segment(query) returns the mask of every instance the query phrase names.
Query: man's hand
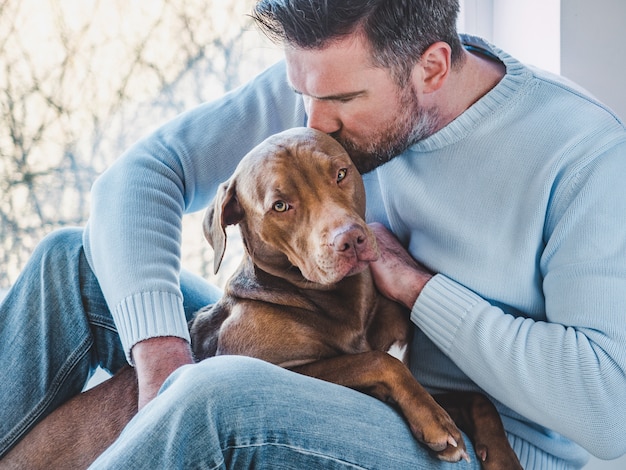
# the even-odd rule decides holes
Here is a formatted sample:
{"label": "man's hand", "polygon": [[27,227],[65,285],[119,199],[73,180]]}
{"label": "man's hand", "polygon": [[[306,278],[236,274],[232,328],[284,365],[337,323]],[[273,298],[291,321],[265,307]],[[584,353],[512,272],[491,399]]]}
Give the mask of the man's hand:
{"label": "man's hand", "polygon": [[183,365],[193,363],[193,358],[189,344],[185,340],[175,337],[156,337],[139,342],[133,346],[132,353],[138,380],[139,395],[138,404],[139,410],[155,397],[166,378],[175,370]]}
{"label": "man's hand", "polygon": [[411,309],[425,285],[434,276],[429,271],[416,262],[400,243],[395,236],[380,223],[373,223],[368,225],[376,236],[380,255],[379,259],[370,265],[377,289],[385,296]]}

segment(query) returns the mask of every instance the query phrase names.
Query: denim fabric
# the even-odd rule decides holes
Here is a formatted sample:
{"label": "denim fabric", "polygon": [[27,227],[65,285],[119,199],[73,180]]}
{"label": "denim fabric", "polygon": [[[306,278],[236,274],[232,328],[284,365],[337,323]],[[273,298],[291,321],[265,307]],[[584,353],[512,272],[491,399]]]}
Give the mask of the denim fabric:
{"label": "denim fabric", "polygon": [[294,373],[258,360],[245,357],[221,356],[179,369],[165,383],[159,396],[139,413],[113,445],[92,465],[91,469],[263,469],[451,469],[461,470],[481,468],[473,451],[469,449],[472,461],[453,464],[440,462],[413,438],[403,418],[389,405],[350,389]]}
{"label": "denim fabric", "polygon": [[[127,362],[112,318],[97,281],[84,256],[82,241],[83,229],[72,228],[57,231],[45,238],[36,249],[15,284],[0,305],[0,366],[4,379],[0,386],[0,457],[6,453],[31,427],[61,404],[81,391],[89,378],[98,366],[113,373]],[[189,316],[203,306],[216,300],[220,292],[195,276],[184,272],[181,276],[182,291],[185,298],[185,311]]]}

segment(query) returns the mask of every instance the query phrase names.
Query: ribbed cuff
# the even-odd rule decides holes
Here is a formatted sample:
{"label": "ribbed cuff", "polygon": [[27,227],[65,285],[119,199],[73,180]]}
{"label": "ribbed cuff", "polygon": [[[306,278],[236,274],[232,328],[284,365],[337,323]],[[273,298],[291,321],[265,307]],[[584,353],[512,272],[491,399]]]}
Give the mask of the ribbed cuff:
{"label": "ribbed cuff", "polygon": [[449,353],[457,332],[461,325],[468,311],[475,307],[482,299],[476,294],[441,274],[436,274],[426,285],[420,294],[411,312],[411,320],[444,352]]}
{"label": "ribbed cuff", "polygon": [[128,362],[133,364],[130,352],[132,347],[140,341],[155,337],[174,336],[190,342],[190,338],[186,318],[184,312],[182,301],[177,295],[165,292],[146,292],[127,297],[116,307],[112,313]]}

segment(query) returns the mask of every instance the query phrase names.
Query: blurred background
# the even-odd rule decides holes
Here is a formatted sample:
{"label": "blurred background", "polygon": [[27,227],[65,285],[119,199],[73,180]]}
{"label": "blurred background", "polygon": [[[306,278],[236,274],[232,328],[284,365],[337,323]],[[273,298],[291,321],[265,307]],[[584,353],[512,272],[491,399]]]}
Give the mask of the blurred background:
{"label": "blurred background", "polygon": [[[84,224],[89,214],[89,190],[95,178],[133,142],[181,112],[237,86],[281,57],[281,51],[259,34],[246,15],[255,0],[0,0],[0,299],[15,279],[37,242],[48,232],[63,226]],[[522,60],[574,79],[612,107],[623,119],[626,115],[626,95],[623,91],[626,62],[622,47],[626,16],[626,3],[621,0],[525,0],[461,0],[460,30],[482,36]],[[200,231],[201,213],[186,215],[183,232],[183,266],[221,285],[234,268],[240,256],[238,244],[229,241],[229,254],[218,278],[211,275],[212,254]],[[626,468],[626,457],[609,463],[594,459],[587,468],[591,470],[614,470]]]}
{"label": "blurred background", "polygon": [[[0,0],[0,267],[0,289],[6,289],[12,284],[37,242],[46,234],[59,227],[84,224],[89,214],[89,192],[94,179],[136,140],[184,110],[221,95],[260,71],[279,57],[281,52],[254,29],[247,15],[254,0]],[[200,231],[200,214],[194,214],[185,221],[184,263],[185,267],[211,278],[208,267],[212,255]],[[230,271],[228,264],[216,281],[221,284]]]}

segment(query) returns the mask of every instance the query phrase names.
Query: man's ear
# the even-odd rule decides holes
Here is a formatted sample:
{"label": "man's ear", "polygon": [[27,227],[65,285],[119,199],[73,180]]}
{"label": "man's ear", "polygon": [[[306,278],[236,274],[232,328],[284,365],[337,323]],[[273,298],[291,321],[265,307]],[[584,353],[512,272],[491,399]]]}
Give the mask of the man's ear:
{"label": "man's ear", "polygon": [[226,226],[238,224],[244,218],[244,212],[237,199],[235,181],[232,179],[220,185],[217,195],[207,210],[203,222],[203,226],[205,237],[214,250],[214,273],[218,272],[220,266],[224,256],[227,236],[226,231]]}
{"label": "man's ear", "polygon": [[451,66],[451,47],[446,43],[441,41],[433,44],[424,52],[416,67],[421,68],[421,89],[423,93],[431,93],[440,89],[443,85],[450,72]]}

